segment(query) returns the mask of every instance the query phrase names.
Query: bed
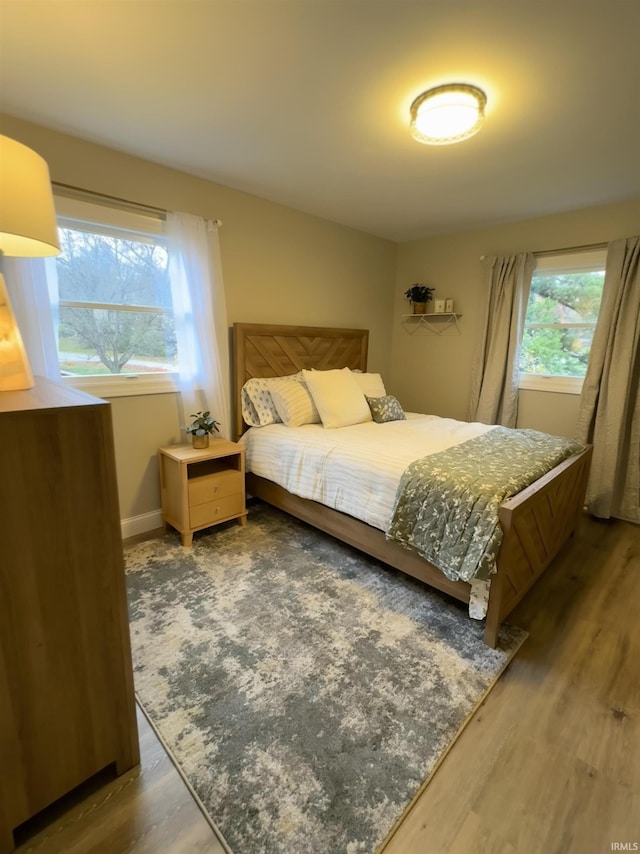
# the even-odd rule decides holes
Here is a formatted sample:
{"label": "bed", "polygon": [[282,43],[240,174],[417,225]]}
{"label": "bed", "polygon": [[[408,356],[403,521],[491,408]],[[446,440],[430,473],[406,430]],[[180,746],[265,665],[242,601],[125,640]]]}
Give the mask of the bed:
{"label": "bed", "polygon": [[[541,575],[574,532],[583,506],[592,448],[587,447],[567,457],[525,488],[501,504],[498,512],[502,538],[488,589],[484,639],[489,646],[496,647],[499,626]],[[247,381],[262,378],[288,377],[304,370],[327,371],[347,368],[367,375],[368,330],[238,323],[233,326],[233,359],[236,438],[245,442],[248,428],[242,415],[241,392]],[[310,524],[386,564],[468,604],[472,598],[473,581],[453,580],[414,551],[388,538],[383,530],[349,514],[293,493],[273,480],[250,471],[247,467],[247,492]],[[281,436],[288,429],[279,424]]]}

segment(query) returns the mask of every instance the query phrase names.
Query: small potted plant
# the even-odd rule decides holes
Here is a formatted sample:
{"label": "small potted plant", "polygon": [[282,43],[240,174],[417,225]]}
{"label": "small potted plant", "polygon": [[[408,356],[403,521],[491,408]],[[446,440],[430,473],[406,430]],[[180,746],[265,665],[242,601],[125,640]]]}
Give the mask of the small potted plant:
{"label": "small potted plant", "polygon": [[185,428],[187,433],[191,435],[193,447],[199,449],[207,448],[209,444],[210,435],[219,432],[219,428],[220,424],[212,417],[209,410],[204,412],[199,412],[190,416],[194,421]]}
{"label": "small potted plant", "polygon": [[422,284],[415,283],[405,291],[404,295],[413,306],[413,314],[424,314],[426,310],[426,304],[432,300],[433,292],[435,288],[428,287]]}

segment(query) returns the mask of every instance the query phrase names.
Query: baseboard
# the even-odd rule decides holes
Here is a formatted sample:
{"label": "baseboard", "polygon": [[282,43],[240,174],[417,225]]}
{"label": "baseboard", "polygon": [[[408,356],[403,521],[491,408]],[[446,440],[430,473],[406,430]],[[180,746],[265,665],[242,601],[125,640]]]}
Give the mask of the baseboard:
{"label": "baseboard", "polygon": [[123,540],[151,531],[156,530],[163,527],[162,511],[159,509],[135,517],[131,517],[121,520],[121,530]]}

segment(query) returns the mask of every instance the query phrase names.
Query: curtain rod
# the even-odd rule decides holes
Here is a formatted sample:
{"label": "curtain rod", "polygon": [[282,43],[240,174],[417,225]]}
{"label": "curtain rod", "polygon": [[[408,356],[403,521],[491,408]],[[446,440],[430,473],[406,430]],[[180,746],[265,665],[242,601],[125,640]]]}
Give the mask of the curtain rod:
{"label": "curtain rod", "polygon": [[119,197],[97,192],[66,184],[60,182],[52,181],[52,186],[57,189],[67,192],[75,197],[80,197],[85,199],[102,200],[112,204],[116,203],[121,206],[126,206],[127,208],[141,212],[151,213],[162,218],[166,217],[167,211],[161,208],[136,202]]}
{"label": "curtain rod", "polygon": [[[61,190],[63,195],[66,193],[73,197],[88,200],[101,200],[113,206],[124,207],[131,211],[142,213],[151,214],[161,219],[166,219],[167,211],[166,209],[140,203],[118,197],[81,188],[59,182],[52,181],[52,186],[56,189]],[[212,224],[220,228],[223,224],[222,220],[218,219],[206,219],[207,224]]]}
{"label": "curtain rod", "polygon": [[[563,247],[550,250],[543,250],[531,252],[536,257],[540,257],[544,256],[561,254],[602,249],[606,249],[608,245],[605,241],[601,243],[577,245],[568,247]],[[487,256],[484,255],[480,256],[480,260],[484,260]]]}
{"label": "curtain rod", "polygon": [[605,241],[601,243],[593,244],[586,244],[550,250],[544,250],[532,253],[535,257],[565,253],[569,253],[602,249],[606,249],[608,245]]}

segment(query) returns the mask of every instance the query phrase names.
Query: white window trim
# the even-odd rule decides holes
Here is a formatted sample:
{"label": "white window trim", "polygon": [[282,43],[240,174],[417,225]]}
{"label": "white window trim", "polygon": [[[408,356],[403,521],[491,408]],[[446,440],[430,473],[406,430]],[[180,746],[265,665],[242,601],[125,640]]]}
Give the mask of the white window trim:
{"label": "white window trim", "polygon": [[599,268],[605,270],[607,251],[606,247],[586,250],[578,252],[562,251],[548,255],[541,256],[536,258],[536,265],[534,273],[541,271],[560,271],[567,273],[589,271]]}
{"label": "white window trim", "polygon": [[519,389],[580,395],[582,391],[584,381],[582,377],[561,376],[555,375],[525,373],[520,375],[519,384]]}
{"label": "white window trim", "polygon": [[[164,222],[161,217],[97,204],[56,194],[55,203],[57,216],[73,227],[73,220],[77,221],[80,228],[84,222],[133,232],[137,234],[164,234]],[[151,374],[147,373],[139,374],[130,373],[117,375],[74,376],[62,376],[62,383],[102,398],[111,398],[152,394],[175,393],[180,390],[178,372]]]}
{"label": "white window trim", "polygon": [[178,377],[177,373],[151,375],[147,374],[133,374],[86,376],[62,376],[63,383],[98,397],[104,398],[134,396],[140,396],[150,394],[175,393],[179,391]]}
{"label": "white window trim", "polygon": [[[596,248],[573,253],[563,252],[536,258],[536,271],[547,271],[580,272],[586,270],[605,269],[607,248]],[[585,378],[560,375],[521,373],[519,380],[519,389],[526,390],[581,395]],[[562,324],[562,326],[570,326],[574,325],[587,326],[592,324]]]}

